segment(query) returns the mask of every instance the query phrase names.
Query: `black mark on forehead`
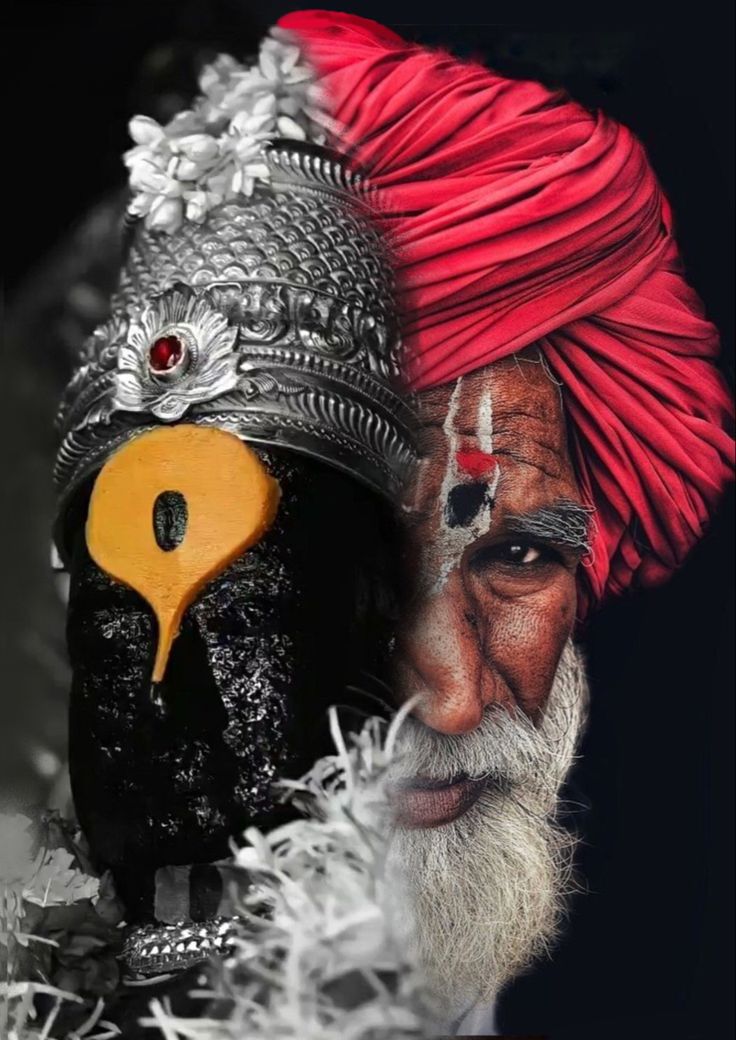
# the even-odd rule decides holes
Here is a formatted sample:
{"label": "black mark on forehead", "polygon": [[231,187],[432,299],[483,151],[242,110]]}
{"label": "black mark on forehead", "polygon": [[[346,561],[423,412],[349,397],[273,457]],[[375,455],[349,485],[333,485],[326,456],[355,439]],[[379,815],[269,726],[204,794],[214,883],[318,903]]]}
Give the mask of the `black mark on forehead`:
{"label": "black mark on forehead", "polygon": [[483,481],[457,484],[449,491],[444,509],[445,521],[449,527],[469,526],[485,503],[492,503],[487,482]]}

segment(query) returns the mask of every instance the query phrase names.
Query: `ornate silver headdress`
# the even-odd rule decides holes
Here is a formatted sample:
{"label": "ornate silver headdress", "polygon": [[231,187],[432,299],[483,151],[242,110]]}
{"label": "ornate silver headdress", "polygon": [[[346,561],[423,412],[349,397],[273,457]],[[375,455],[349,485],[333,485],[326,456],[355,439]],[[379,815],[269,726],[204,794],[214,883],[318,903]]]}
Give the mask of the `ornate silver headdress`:
{"label": "ornate silver headdress", "polygon": [[[237,186],[218,194],[209,190],[218,176],[222,185],[224,161],[197,168],[185,153],[204,155],[203,133],[179,136],[178,162],[188,162],[201,183],[189,182],[180,197],[157,181],[170,226],[164,228],[149,181],[136,197],[127,253],[109,321],[91,335],[64,398],[59,418],[62,439],[54,475],[62,503],[128,439],[155,426],[179,421],[221,427],[250,442],[284,446],[328,462],[390,497],[396,494],[412,457],[410,408],[399,392],[399,329],[394,311],[390,256],[371,221],[370,196],[365,180],[325,147],[294,140],[260,140],[257,157],[236,168]],[[199,206],[196,217],[185,218],[192,204]],[[272,122],[276,131],[285,124],[278,118]],[[231,130],[225,131],[232,156]]]}

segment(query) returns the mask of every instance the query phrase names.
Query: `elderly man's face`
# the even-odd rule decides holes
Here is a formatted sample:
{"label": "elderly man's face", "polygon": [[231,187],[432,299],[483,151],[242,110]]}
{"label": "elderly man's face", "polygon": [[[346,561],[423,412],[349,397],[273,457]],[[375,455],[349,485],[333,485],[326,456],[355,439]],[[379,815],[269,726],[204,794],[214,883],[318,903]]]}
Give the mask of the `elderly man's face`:
{"label": "elderly man's face", "polygon": [[554,931],[565,861],[554,817],[559,789],[571,763],[586,701],[585,675],[571,639],[576,610],[576,571],[586,551],[589,511],[583,506],[569,454],[561,394],[536,351],[529,351],[420,396],[422,460],[404,510],[410,530],[407,572],[412,594],[406,623],[399,630],[398,685],[403,697],[418,696],[415,719],[407,724],[396,789],[397,832],[395,850],[408,870],[422,953],[438,978],[450,978],[448,997],[488,998]]}
{"label": "elderly man's face", "polygon": [[[399,684],[405,696],[419,695],[418,713],[427,726],[443,734],[463,734],[477,727],[487,706],[517,707],[535,720],[546,704],[563,647],[572,632],[576,603],[575,573],[586,544],[587,513],[582,505],[569,455],[560,392],[535,354],[510,359],[423,394],[420,401],[422,463],[405,513],[412,528],[411,570],[416,586],[409,623],[403,633]],[[419,825],[443,821],[439,797],[415,793],[406,808],[406,822]],[[452,812],[453,802],[445,796],[443,805]]]}

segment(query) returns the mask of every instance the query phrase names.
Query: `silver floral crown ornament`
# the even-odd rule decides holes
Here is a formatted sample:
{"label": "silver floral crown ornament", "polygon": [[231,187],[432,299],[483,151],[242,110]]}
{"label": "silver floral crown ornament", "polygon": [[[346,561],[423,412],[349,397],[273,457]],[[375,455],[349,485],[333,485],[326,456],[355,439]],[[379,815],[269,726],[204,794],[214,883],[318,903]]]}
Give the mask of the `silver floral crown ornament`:
{"label": "silver floral crown ornament", "polygon": [[250,442],[287,447],[338,467],[390,498],[397,494],[413,458],[411,410],[400,389],[400,338],[394,307],[390,256],[371,219],[371,193],[364,179],[324,145],[331,121],[317,108],[318,90],[295,45],[281,34],[263,41],[258,64],[247,68],[223,56],[201,74],[202,97],[165,127],[139,117],[131,123],[137,144],[126,156],[133,189],[128,250],[109,320],[90,337],[62,402],[59,419],[62,438],[54,474],[62,506],[119,446],[146,429],[180,420],[225,428]]}

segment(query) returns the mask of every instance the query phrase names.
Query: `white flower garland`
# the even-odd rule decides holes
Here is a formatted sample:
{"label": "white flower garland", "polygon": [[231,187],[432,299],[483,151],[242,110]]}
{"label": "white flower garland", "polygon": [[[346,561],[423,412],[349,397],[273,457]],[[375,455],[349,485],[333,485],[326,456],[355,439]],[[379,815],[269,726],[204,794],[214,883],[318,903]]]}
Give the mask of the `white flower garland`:
{"label": "white flower garland", "polygon": [[379,719],[372,719],[346,744],[334,707],[330,711],[330,724],[337,753],[318,760],[302,781],[281,783],[305,815],[266,834],[250,828],[245,835],[248,844],[235,852],[235,871],[243,871],[239,912],[244,922],[235,949],[199,996],[210,1003],[211,1016],[183,1019],[173,1014],[164,1001],[153,999],[147,1026],[157,1026],[167,1040],[423,1040],[435,1034],[429,1023],[438,1011],[431,1006],[422,973],[395,919],[397,880],[385,865],[390,823],[386,785],[398,730],[413,701],[399,711],[385,735]]}
{"label": "white flower garland", "polygon": [[269,173],[263,158],[264,144],[277,137],[324,143],[327,118],[320,108],[320,97],[313,70],[302,59],[301,51],[291,35],[275,27],[261,42],[257,63],[246,67],[224,53],[203,69],[198,82],[202,93],[188,110],[180,112],[163,127],[151,117],[138,115],[128,124],[135,146],[123,155],[134,195],[128,212],[144,219],[146,227],[170,233],[178,229],[185,219],[200,224],[214,207],[239,195],[251,196],[256,181],[267,182]]}
{"label": "white flower garland", "polygon": [[[205,986],[191,994],[203,999],[202,1014],[183,1019],[174,1013],[166,997],[150,1001],[151,1017],[143,1021],[165,1040],[425,1040],[436,1033],[430,1023],[438,1016],[416,957],[395,914],[401,898],[399,880],[386,863],[391,823],[387,787],[398,731],[413,704],[410,700],[398,711],[387,731],[378,719],[367,719],[361,732],[345,739],[333,707],[329,722],[337,753],[319,759],[301,781],[282,781],[285,800],[293,800],[304,815],[265,834],[251,828],[245,835],[247,845],[233,848],[232,885],[242,923],[233,949],[225,959],[213,960]],[[20,927],[28,903],[46,907],[69,906],[82,901],[105,904],[98,921],[108,929],[120,924],[122,913],[105,880],[87,876],[65,848],[43,849],[34,857],[28,819],[0,814],[0,979],[0,1036],[15,1040],[111,1040],[122,1035],[118,1026],[104,1019],[104,1000],[101,996],[92,1009],[81,995],[50,983],[15,956],[33,941],[58,945],[47,935],[28,935]],[[64,940],[65,952],[100,949],[114,955],[86,916],[84,936],[71,928]],[[33,1000],[41,994],[55,1001],[39,1023]],[[76,1003],[80,1016],[61,1018]]]}

